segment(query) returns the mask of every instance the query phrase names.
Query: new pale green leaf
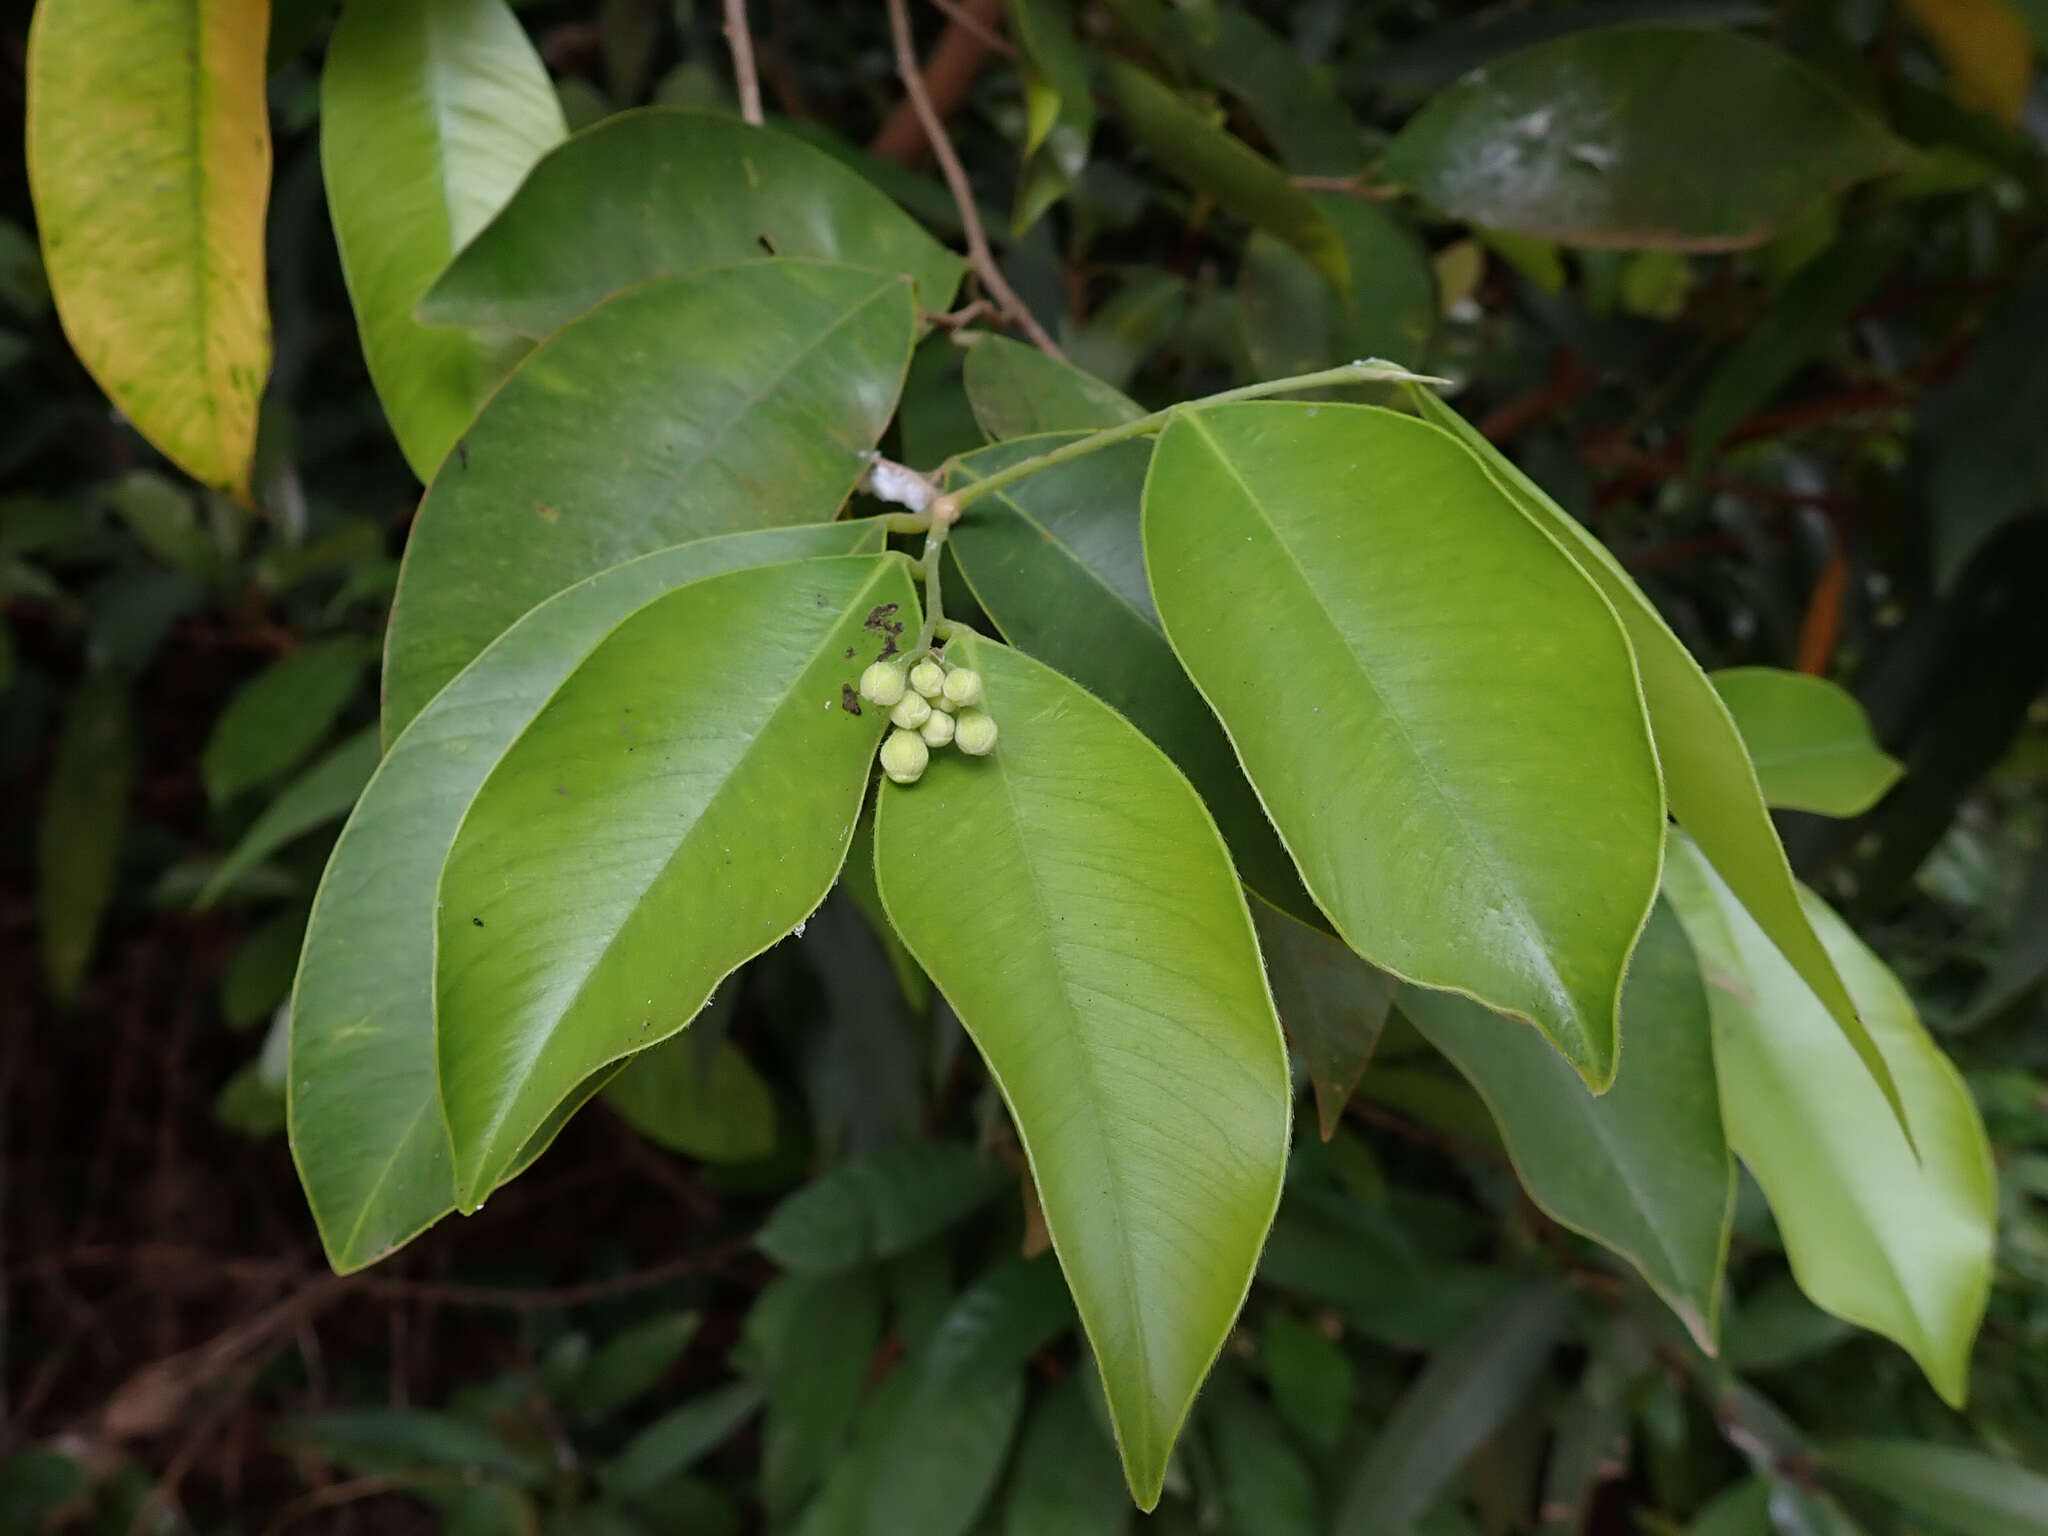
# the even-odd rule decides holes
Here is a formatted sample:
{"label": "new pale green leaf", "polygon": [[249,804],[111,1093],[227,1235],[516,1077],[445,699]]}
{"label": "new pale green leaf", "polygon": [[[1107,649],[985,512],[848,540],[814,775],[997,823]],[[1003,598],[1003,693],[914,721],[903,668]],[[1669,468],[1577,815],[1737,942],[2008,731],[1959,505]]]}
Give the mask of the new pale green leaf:
{"label": "new pale green leaf", "polygon": [[508,205],[457,258],[423,304],[422,317],[434,324],[485,327],[539,340],[614,293],[652,279],[777,256],[853,265],[911,278],[919,305],[934,313],[946,309],[966,263],[939,244],[872,184],[831,157],[775,129],[748,126],[727,115],[649,108],[613,115],[575,135],[541,160]]}
{"label": "new pale green leaf", "polygon": [[590,578],[536,609],[472,663],[390,748],[336,844],[309,920],[292,1013],[291,1124],[293,1154],[329,1260],[341,1272],[363,1267],[401,1245],[454,1207],[452,1170],[437,1097],[434,1046],[434,904],[438,876],[467,809],[486,777],[577,664],[629,613],[684,583],[745,566],[877,547],[877,525],[840,524],[732,535],[661,551]]}
{"label": "new pale green leaf", "polygon": [[1101,1370],[1129,1484],[1142,1507],[1156,1503],[1173,1440],[1238,1311],[1277,1202],[1288,1140],[1289,1092],[1285,1054],[1243,898],[1221,840],[1191,787],[1138,731],[1064,677],[1004,646],[963,635],[947,654],[981,671],[1002,740],[986,759],[941,752],[914,786],[884,785],[875,838],[879,884],[893,923],[962,1019],[995,1076],[1027,1152],[1049,1230]]}
{"label": "new pale green leaf", "polygon": [[1622,974],[1653,899],[1662,852],[1663,796],[1630,651],[1612,609],[1569,558],[1448,434],[1403,415],[1357,406],[1254,403],[1180,412],[1161,435],[1144,489],[1144,543],[1153,596],[1175,651],[1223,724],[1315,901],[1357,953],[1401,977],[1464,994],[1537,1024],[1596,1090],[1613,1078]]}
{"label": "new pale green leaf", "polygon": [[1842,817],[1855,816],[1875,805],[1903,773],[1902,765],[1879,748],[1862,707],[1850,693],[1829,680],[1761,666],[1719,670],[1709,678],[1733,718],[1752,761],[1766,801],[1771,805]]}
{"label": "new pale green leaf", "polygon": [[688,540],[740,530],[826,520],[854,486],[893,409],[907,363],[914,318],[907,282],[851,268],[792,262],[761,262],[649,283],[579,318],[534,352],[499,389],[430,486],[413,526],[391,619],[385,658],[385,737],[390,742],[438,689],[523,613],[562,588],[617,563]]}
{"label": "new pale green leaf", "polygon": [[329,42],[321,83],[321,169],[342,264],[373,384],[409,463],[427,481],[491,388],[525,348],[418,321],[414,310],[449,262],[506,204],[536,161],[568,132],[544,63],[505,0],[349,0]]}
{"label": "new pale green leaf", "polygon": [[1996,1191],[1983,1126],[1960,1075],[1926,1035],[1901,984],[1820,899],[1802,892],[1810,918],[1844,977],[1899,1089],[1918,1158],[1880,1092],[1810,990],[1689,839],[1673,837],[1665,887],[1702,961],[1713,1020],[1716,1071],[1729,1143],[1763,1186],[1800,1287],[1824,1309],[1895,1340],[1913,1356],[1943,1398],[1959,1407],[1965,1394],[1970,1350],[1991,1280]]}

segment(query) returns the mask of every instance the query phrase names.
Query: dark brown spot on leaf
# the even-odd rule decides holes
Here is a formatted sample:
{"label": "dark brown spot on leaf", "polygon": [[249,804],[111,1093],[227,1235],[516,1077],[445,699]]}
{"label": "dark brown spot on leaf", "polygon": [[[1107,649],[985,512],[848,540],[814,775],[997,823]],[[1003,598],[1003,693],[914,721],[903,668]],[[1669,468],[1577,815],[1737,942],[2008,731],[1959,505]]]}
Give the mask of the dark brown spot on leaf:
{"label": "dark brown spot on leaf", "polygon": [[841,704],[843,709],[848,713],[859,717],[862,713],[860,698],[852,684],[843,683]]}

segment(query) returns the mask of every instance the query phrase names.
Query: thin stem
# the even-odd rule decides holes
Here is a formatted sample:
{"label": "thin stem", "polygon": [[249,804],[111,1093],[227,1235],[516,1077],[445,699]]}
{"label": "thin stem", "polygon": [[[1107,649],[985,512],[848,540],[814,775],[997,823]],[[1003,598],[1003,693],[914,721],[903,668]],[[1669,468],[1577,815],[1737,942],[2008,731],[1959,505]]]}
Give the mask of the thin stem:
{"label": "thin stem", "polygon": [[764,118],[758,75],[744,0],[724,0],[724,30],[731,53],[742,118],[748,125],[761,126]]}
{"label": "thin stem", "polygon": [[1038,348],[1057,359],[1064,360],[1064,353],[1034,317],[1000,271],[987,240],[967,175],[927,91],[918,59],[905,0],[887,0],[898,75],[946,181],[960,217],[971,263],[982,285],[1008,320],[1018,326]]}
{"label": "thin stem", "polygon": [[1180,411],[1310,389],[1358,383],[1400,381],[1443,385],[1447,380],[1418,374],[1382,360],[1362,360],[1318,372],[1242,386],[1193,401],[1182,402],[1117,426],[1106,428],[1010,466],[952,492],[953,501],[962,509],[990,494],[1028,476],[1099,451],[1114,444],[1158,432]]}
{"label": "thin stem", "polygon": [[929,525],[919,567],[924,589],[924,620],[916,644],[906,658],[906,662],[913,662],[928,652],[938,631],[944,621],[941,587],[941,575],[943,550],[949,526],[935,521]]}

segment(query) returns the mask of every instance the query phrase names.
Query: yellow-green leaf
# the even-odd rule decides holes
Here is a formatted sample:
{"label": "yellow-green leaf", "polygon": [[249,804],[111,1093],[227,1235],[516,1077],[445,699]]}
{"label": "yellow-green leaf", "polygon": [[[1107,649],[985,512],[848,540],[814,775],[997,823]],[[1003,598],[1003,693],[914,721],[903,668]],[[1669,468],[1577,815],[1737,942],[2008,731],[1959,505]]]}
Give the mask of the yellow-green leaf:
{"label": "yellow-green leaf", "polygon": [[1861,704],[1843,688],[1826,679],[1762,666],[1717,670],[1710,679],[1734,719],[1756,769],[1765,798],[1771,805],[1840,817],[1855,816],[1875,805],[1902,775],[1902,765],[1879,748]]}

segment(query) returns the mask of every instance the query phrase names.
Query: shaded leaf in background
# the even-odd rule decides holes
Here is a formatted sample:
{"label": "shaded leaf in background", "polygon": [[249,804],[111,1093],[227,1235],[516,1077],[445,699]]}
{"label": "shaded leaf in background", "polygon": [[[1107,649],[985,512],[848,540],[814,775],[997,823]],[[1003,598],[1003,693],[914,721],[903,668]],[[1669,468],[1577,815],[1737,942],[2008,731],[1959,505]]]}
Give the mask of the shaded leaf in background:
{"label": "shaded leaf in background", "polygon": [[1162,7],[1160,34],[1208,81],[1244,102],[1280,161],[1295,173],[1326,176],[1351,176],[1362,169],[1367,155],[1358,123],[1323,73],[1309,66],[1297,49],[1242,9],[1217,6],[1204,18]]}
{"label": "shaded leaf in background", "polygon": [[306,926],[307,912],[303,905],[294,905],[252,930],[240,941],[221,984],[221,1008],[224,1021],[233,1029],[244,1029],[269,1016],[289,997]]}
{"label": "shaded leaf in background", "polygon": [[538,608],[496,641],[391,745],[337,842],[314,903],[294,999],[291,1079],[294,1156],[330,1265],[345,1273],[382,1257],[454,1208],[453,1174],[438,1099],[435,1056],[434,945],[438,876],[468,807],[487,776],[565,678],[625,616],[680,584],[754,564],[877,547],[879,526],[839,524],[740,534],[661,551],[591,577]]}
{"label": "shaded leaf in background", "polygon": [[1688,838],[1673,836],[1665,888],[1702,962],[1713,1020],[1716,1070],[1729,1142],[1765,1190],[1798,1282],[1817,1305],[1896,1341],[1912,1355],[1942,1398],[1956,1406],[1964,1398],[1970,1349],[1990,1285],[1996,1196],[1983,1125],[1958,1073],[1923,1031],[1903,987],[1823,902],[1803,892],[1810,917],[1844,976],[1897,1081],[1919,1156],[1907,1143],[1876,1084],[1849,1069],[1850,1049],[1821,1006]]}
{"label": "shaded leaf in background", "polygon": [[1128,266],[1116,269],[1121,282],[1114,294],[1078,326],[1063,320],[1059,331],[1071,363],[1120,390],[1129,385],[1141,368],[1180,331],[1189,306],[1189,283],[1177,274],[1144,267]]}
{"label": "shaded leaf in background", "polygon": [[1910,152],[1827,80],[1775,47],[1733,31],[1652,23],[1602,28],[1539,44],[1479,69],[1440,93],[1409,121],[1386,152],[1383,176],[1454,218],[1578,246],[1726,251],[1760,244],[1827,193],[1905,166]]}
{"label": "shaded leaf in background", "polygon": [[1350,276],[1343,245],[1317,205],[1277,166],[1216,125],[1154,77],[1124,62],[1106,60],[1107,75],[1132,137],[1173,176],[1210,197],[1224,209],[1296,247],[1342,292],[1349,292]]}
{"label": "shaded leaf in background", "polygon": [[[1225,836],[1242,879],[1270,901],[1308,922],[1316,919],[1315,908],[1239,767],[1227,737],[1178,662],[1159,624],[1145,572],[1139,510],[1151,448],[1132,441],[1035,474],[976,502],[965,511],[949,545],[983,610],[1010,644],[1056,667],[1120,711],[1187,772]],[[990,446],[955,463],[947,484],[961,487],[1052,446],[1041,439]]]}
{"label": "shaded leaf in background", "polygon": [[1319,1536],[1324,1527],[1317,1506],[1315,1482],[1310,1466],[1288,1438],[1270,1409],[1249,1393],[1234,1373],[1226,1373],[1204,1398],[1204,1422],[1221,1471],[1223,1505],[1231,1515],[1235,1530],[1246,1536]]}
{"label": "shaded leaf in background", "polygon": [[1871,1438],[1824,1443],[1816,1448],[1817,1465],[1840,1480],[1889,1499],[1914,1514],[1961,1536],[2037,1536],[2048,1524],[2048,1477],[1973,1449],[1930,1442]]}
{"label": "shaded leaf in background", "polygon": [[1143,408],[1100,379],[1028,345],[996,335],[982,336],[965,354],[963,384],[977,424],[991,442],[1055,432],[1084,431],[1122,424],[1144,415]]}
{"label": "shaded leaf in background", "polygon": [[542,159],[504,210],[463,250],[425,300],[420,313],[429,323],[500,329],[538,340],[619,291],[657,278],[776,256],[852,265],[911,278],[920,307],[945,311],[965,266],[871,184],[815,149],[775,129],[748,126],[726,115],[648,108],[617,114],[582,131]]}
{"label": "shaded leaf in background", "polygon": [[694,1338],[701,1319],[695,1311],[672,1311],[655,1314],[625,1327],[607,1339],[578,1374],[565,1396],[563,1407],[572,1414],[588,1419],[603,1418],[629,1405],[654,1388]]}
{"label": "shaded leaf in background", "polygon": [[413,525],[386,641],[384,737],[390,743],[435,692],[521,614],[570,584],[620,562],[691,539],[747,529],[828,520],[856,483],[892,411],[907,363],[913,320],[908,283],[845,267],[766,261],[649,283],[583,315],[534,352],[496,393],[430,487]]}
{"label": "shaded leaf in background", "polygon": [[200,523],[189,488],[144,469],[121,476],[104,491],[107,505],[151,552],[173,567],[207,582],[219,579],[223,562],[221,552],[210,531]]}
{"label": "shaded leaf in background", "polygon": [[349,0],[328,44],[321,79],[320,141],[323,182],[369,372],[392,429],[416,475],[428,481],[487,393],[525,348],[418,321],[415,308],[449,263],[509,200],[538,159],[568,134],[546,67],[505,0]]}
{"label": "shaded leaf in background", "polygon": [[1086,55],[1075,35],[1070,0],[1007,0],[1006,11],[1018,47],[1026,116],[1024,154],[1011,221],[1012,233],[1021,234],[1050,206],[1068,192],[1086,165],[1094,124],[1094,103]]}
{"label": "shaded leaf in background", "polygon": [[52,758],[37,829],[37,915],[46,979],[51,996],[64,1005],[75,1000],[84,982],[105,911],[110,900],[127,821],[128,800],[134,774],[133,729],[125,687],[111,675],[97,674],[87,677],[71,700]]}
{"label": "shaded leaf in background", "polygon": [[[878,881],[892,921],[972,1034],[1003,1094],[1029,1158],[1049,1230],[1103,1374],[1129,1485],[1142,1508],[1156,1504],[1173,1440],[1239,1309],[1278,1197],[1287,1144],[1289,1100],[1285,1055],[1242,896],[1221,840],[1193,790],[1143,736],[1067,679],[999,644],[969,634],[950,642],[948,658],[981,671],[1004,737],[987,759],[940,753],[915,787],[884,786],[876,830]],[[978,871],[972,884],[952,878],[962,866]]]}
{"label": "shaded leaf in background", "polygon": [[1291,1428],[1314,1446],[1334,1447],[1346,1429],[1354,1386],[1354,1370],[1341,1345],[1314,1325],[1301,1321],[1290,1312],[1276,1308],[1267,1314],[1259,1334],[1258,1357],[1277,1411]]}
{"label": "shaded leaf in background", "polygon": [[[879,927],[855,909],[853,900],[832,894],[807,920],[799,946],[824,996],[802,1063],[803,1083],[812,1108],[811,1127],[821,1151],[829,1155],[878,1150],[903,1139],[922,1136],[929,1112],[927,1083],[930,1072],[929,985],[883,919]],[[865,883],[873,884],[872,816],[858,824],[841,876],[844,884],[857,859],[865,862]]]}
{"label": "shaded leaf in background", "polygon": [[1841,975],[1802,907],[1787,860],[1737,726],[1703,670],[1612,553],[1465,420],[1425,387],[1410,386],[1407,395],[1422,417],[1448,430],[1477,458],[1526,516],[1556,539],[1613,606],[1633,649],[1671,813],[1824,1005],[1904,1126],[1906,1113],[1889,1068],[1862,1021]]}
{"label": "shaded leaf in background", "polygon": [[216,722],[199,764],[210,798],[222,804],[248,789],[270,782],[296,767],[318,744],[347,705],[375,651],[365,642],[350,636],[318,639],[283,657],[238,690]]}
{"label": "shaded leaf in background", "polygon": [[603,1092],[606,1104],[643,1135],[670,1150],[711,1163],[745,1162],[767,1156],[776,1144],[776,1116],[772,1092],[739,1048],[726,1039],[700,1040],[691,1029],[635,1056]]}
{"label": "shaded leaf in background", "polygon": [[1947,66],[1957,101],[1967,109],[1987,114],[2009,128],[2018,129],[2034,75],[2033,47],[2026,19],[2005,0],[1906,0],[1905,8],[1923,30]]}
{"label": "shaded leaf in background", "polygon": [[1122,1536],[1131,1526],[1132,1514],[1112,1443],[1099,1425],[1083,1394],[1093,1388],[1075,1371],[1038,1395],[1025,1425],[1009,1481],[1001,1530],[1003,1536]]}
{"label": "shaded leaf in background", "polygon": [[1716,1092],[1707,998],[1684,930],[1666,905],[1654,907],[1631,966],[1622,1000],[1623,1063],[1610,1090],[1596,1098],[1528,1029],[1454,995],[1410,989],[1402,994],[1402,1012],[1477,1088],[1493,1112],[1524,1188],[1546,1213],[1627,1258],[1674,1311],[1703,1349],[1713,1353],[1735,1182]]}
{"label": "shaded leaf in background", "polygon": [[72,349],[126,418],[182,470],[208,485],[247,499],[259,403],[271,366],[271,335],[266,303],[264,233],[272,163],[264,68],[268,0],[43,0],[35,9],[28,45],[26,160],[50,289]]}
{"label": "shaded leaf in background", "polygon": [[959,1143],[909,1141],[845,1162],[781,1203],[756,1236],[757,1246],[786,1268],[805,1273],[833,1273],[901,1254],[947,1229],[995,1197],[1009,1182],[1002,1171]]}
{"label": "shaded leaf in background", "polygon": [[[1627,643],[1611,609],[1567,555],[1526,518],[1453,437],[1412,418],[1359,406],[1249,403],[1178,413],[1160,437],[1145,488],[1144,544],[1153,593],[1176,653],[1221,719],[1315,900],[1355,951],[1401,977],[1466,993],[1536,1024],[1590,1083],[1602,1088],[1614,1075],[1621,976],[1654,896],[1664,821],[1662,788]],[[1418,886],[1409,870],[1437,868],[1441,878]]]}
{"label": "shaded leaf in background", "polygon": [[1260,232],[1249,241],[1237,284],[1247,347],[1257,377],[1274,378],[1315,371],[1354,359],[1383,358],[1410,366],[1421,365],[1435,331],[1439,301],[1432,267],[1415,232],[1384,206],[1331,194],[1317,194],[1314,199],[1345,249],[1350,277],[1350,295],[1340,292],[1293,248]]}
{"label": "shaded leaf in background", "polygon": [[203,909],[218,901],[240,878],[274,852],[308,832],[346,816],[374,772],[380,756],[379,733],[374,725],[332,749],[281,791],[259,815],[209,877],[195,904]]}
{"label": "shaded leaf in background", "polygon": [[381,1473],[428,1467],[502,1480],[523,1487],[537,1487],[547,1478],[548,1466],[545,1457],[515,1448],[487,1429],[452,1414],[421,1409],[377,1408],[320,1412],[287,1419],[278,1428],[278,1438],[287,1445],[312,1450],[356,1473]]}
{"label": "shaded leaf in background", "polygon": [[1844,689],[1829,680],[1763,666],[1719,670],[1709,677],[1740,730],[1768,804],[1843,818],[1858,815],[1878,802],[1900,776],[1903,766],[1879,748],[1861,705]]}
{"label": "shaded leaf in background", "polygon": [[1287,1036],[1304,1063],[1313,1086],[1321,1138],[1329,1142],[1341,1122],[1344,1109],[1373,1055],[1400,982],[1367,962],[1320,928],[1309,926],[1263,900],[1250,903],[1276,1008]]}
{"label": "shaded leaf in background", "polygon": [[1535,1282],[1518,1287],[1483,1312],[1435,1354],[1397,1404],[1348,1484],[1334,1528],[1336,1536],[1368,1536],[1403,1530],[1422,1517],[1474,1449],[1512,1415],[1566,1325],[1569,1294],[1555,1282]]}
{"label": "shaded leaf in background", "polygon": [[882,1290],[875,1270],[863,1269],[833,1275],[787,1275],[762,1292],[748,1316],[741,1348],[749,1354],[748,1372],[766,1385],[768,1396],[760,1469],[763,1498],[773,1519],[794,1509],[832,1463],[860,1413],[863,1387],[882,1337]]}
{"label": "shaded leaf in background", "polygon": [[[909,562],[888,554],[800,562],[722,574],[659,597],[618,624],[556,689],[474,794],[439,879],[435,984],[437,1060],[460,1205],[475,1208],[557,1104],[592,1073],[685,1028],[727,974],[789,933],[820,904],[838,876],[885,720],[851,692],[863,669],[919,619]],[[753,871],[744,883],[727,878],[734,866]]]}
{"label": "shaded leaf in background", "polygon": [[700,1395],[670,1410],[635,1435],[616,1456],[599,1468],[598,1477],[608,1492],[627,1500],[652,1493],[727,1439],[762,1406],[763,1390],[752,1382],[735,1382]]}

